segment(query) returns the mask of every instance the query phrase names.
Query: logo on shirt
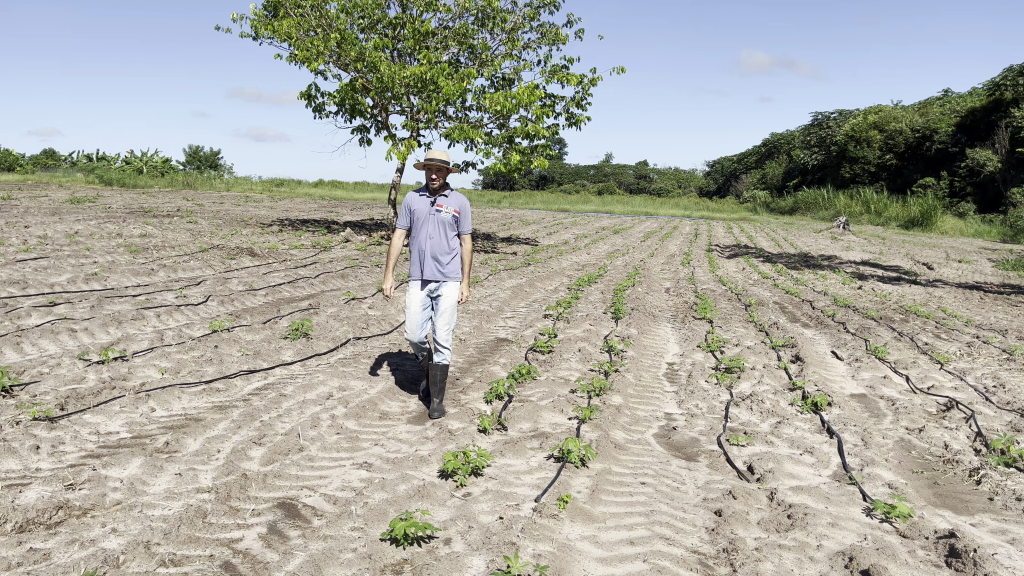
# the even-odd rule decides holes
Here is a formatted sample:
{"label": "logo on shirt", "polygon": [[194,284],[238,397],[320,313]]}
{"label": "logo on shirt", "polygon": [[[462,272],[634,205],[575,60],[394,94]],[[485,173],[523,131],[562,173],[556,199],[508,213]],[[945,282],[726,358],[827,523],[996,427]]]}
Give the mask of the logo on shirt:
{"label": "logo on shirt", "polygon": [[450,218],[455,221],[459,220],[460,215],[460,211],[451,206],[447,206],[440,204],[436,204],[434,210],[435,208],[435,214],[442,215]]}

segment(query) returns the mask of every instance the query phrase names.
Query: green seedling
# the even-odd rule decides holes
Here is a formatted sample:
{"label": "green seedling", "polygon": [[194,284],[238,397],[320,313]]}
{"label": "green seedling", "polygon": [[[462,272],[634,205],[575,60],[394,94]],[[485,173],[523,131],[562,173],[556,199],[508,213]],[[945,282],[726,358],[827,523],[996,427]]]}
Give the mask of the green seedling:
{"label": "green seedling", "polygon": [[158,373],[161,377],[165,375],[166,374],[166,370],[162,368],[160,369],[158,369]]}
{"label": "green seedling", "polygon": [[872,319],[878,319],[881,317],[881,313],[879,311],[872,309],[870,309],[866,311],[865,310],[864,314],[867,318]]}
{"label": "green seedling", "polygon": [[777,365],[776,365],[778,369],[785,371],[789,368],[789,363],[785,361],[778,361]]}
{"label": "green seedling", "polygon": [[439,473],[443,479],[455,481],[457,487],[464,487],[471,477],[479,477],[495,458],[487,450],[471,443],[458,451],[449,451],[444,454]]}
{"label": "green seedling", "polygon": [[280,337],[293,342],[301,339],[310,337],[313,329],[313,324],[311,319],[307,318],[291,322],[287,331]]}
{"label": "green seedling", "polygon": [[1013,344],[1007,347],[1007,351],[1011,356],[1018,357],[1024,354],[1024,346],[1017,344]]}
{"label": "green seedling", "polygon": [[579,378],[574,382],[578,385],[575,391],[590,398],[601,397],[611,389],[612,385],[607,379],[595,376],[588,381],[583,378]]}
{"label": "green seedling", "polygon": [[926,319],[932,319],[934,316],[934,314],[928,312],[923,308],[916,304],[911,305],[905,305],[903,308],[919,317]]}
{"label": "green seedling", "polygon": [[480,414],[478,422],[478,430],[487,436],[496,429],[507,430],[507,420],[498,416],[499,415],[489,413],[487,414]]}
{"label": "green seedling", "polygon": [[0,395],[7,394],[12,394],[13,392],[12,386],[21,383],[21,380],[11,375],[9,366],[0,366]]}
{"label": "green seedling", "polygon": [[551,354],[556,348],[558,341],[554,338],[545,338],[547,339],[538,340],[533,343],[530,348],[533,351],[544,355]]}
{"label": "green seedling", "polygon": [[768,335],[768,341],[769,347],[773,350],[778,350],[791,347],[794,345],[794,339],[791,337],[787,337],[783,339],[776,339]]}
{"label": "green seedling", "polygon": [[416,519],[415,514],[422,517],[432,515],[428,510],[417,509],[411,511],[407,510],[393,519],[389,524],[388,529],[381,533],[380,540],[405,549],[411,545],[422,546],[422,544],[435,538],[435,534],[441,530],[431,524]]}
{"label": "green seedling", "polygon": [[947,355],[937,351],[930,352],[930,356],[941,364],[947,364],[951,361],[951,357]]}
{"label": "green seedling", "polygon": [[593,448],[586,444],[583,444],[580,439],[573,437],[568,437],[562,443],[551,450],[553,456],[556,461],[563,462],[570,464],[577,468],[585,467],[588,461],[595,459],[596,453]]}
{"label": "green seedling", "polygon": [[80,205],[90,203],[96,203],[99,199],[99,195],[89,196],[79,196],[73,193],[68,198],[67,202],[72,205]]}
{"label": "green seedling", "polygon": [[224,320],[214,320],[209,324],[208,328],[211,332],[218,333],[230,330],[235,320],[229,319]]}
{"label": "green seedling", "polygon": [[600,350],[609,354],[614,357],[621,358],[624,356],[627,350],[632,345],[629,341],[624,339],[620,341],[616,340],[609,340],[604,341]]}
{"label": "green seedling", "polygon": [[563,494],[558,497],[556,501],[557,506],[560,511],[564,511],[572,500],[572,494]]}
{"label": "green seedling", "polygon": [[603,362],[592,364],[592,369],[602,374],[607,378],[620,371],[621,368],[625,366],[625,363],[621,362],[603,361]]}
{"label": "green seedling", "polygon": [[974,323],[973,319],[966,317],[958,312],[946,307],[940,306],[939,309],[942,313],[951,318],[955,319],[968,325],[972,325]]}
{"label": "green seedling", "polygon": [[546,338],[558,338],[558,333],[556,329],[552,327],[553,328],[544,328],[539,331],[540,335]]}
{"label": "green seedling", "polygon": [[724,372],[730,374],[737,375],[745,371],[749,365],[747,360],[738,355],[732,355],[723,357],[716,361],[715,370],[719,372]]}
{"label": "green seedling", "polygon": [[21,410],[27,414],[31,420],[37,420],[47,418],[51,418],[54,414],[53,408],[46,407],[41,403],[35,403],[31,404],[24,404],[18,405],[17,409]]}
{"label": "green seedling", "polygon": [[126,350],[120,350],[110,347],[102,349],[99,355],[99,360],[103,365],[109,364],[115,360],[123,359],[127,359],[127,354]]}
{"label": "green seedling", "polygon": [[489,404],[494,402],[503,400],[510,396],[513,396],[517,393],[516,382],[510,379],[498,379],[489,383],[489,387],[484,396],[485,402]]}
{"label": "green seedling", "polygon": [[823,312],[825,316],[826,316],[831,319],[834,319],[838,313],[834,310],[828,310]]}
{"label": "green seedling", "polygon": [[871,505],[873,515],[880,516],[887,522],[891,523],[897,520],[903,523],[907,522],[915,515],[915,511],[907,504],[907,499],[899,494],[894,493],[890,494],[891,503],[887,503],[879,499],[874,499]]}
{"label": "green seedling", "polygon": [[82,574],[79,576],[105,576],[101,573],[99,569],[92,569],[90,570],[83,570]]}
{"label": "green seedling", "polygon": [[832,300],[835,305],[841,307],[850,307],[853,302],[852,299],[838,296],[832,296]]}
{"label": "green seedling", "polygon": [[731,446],[745,447],[750,445],[754,441],[752,436],[741,435],[731,434],[727,436],[727,441]]}
{"label": "green seedling", "polygon": [[718,311],[709,297],[703,293],[699,293],[697,296],[696,312],[699,318],[710,321],[717,317]]}
{"label": "green seedling", "polygon": [[811,413],[823,411],[831,402],[828,396],[822,393],[814,395],[806,394],[795,398],[790,402],[799,408],[805,413]]}
{"label": "green seedling", "polygon": [[877,345],[872,344],[868,343],[867,346],[869,354],[880,360],[886,360],[889,354],[888,350],[885,346]]}
{"label": "green seedling", "polygon": [[84,351],[77,353],[76,358],[78,360],[87,360],[89,356],[89,352],[85,351]]}
{"label": "green seedling", "polygon": [[517,551],[512,557],[507,556],[503,556],[506,568],[492,572],[489,576],[547,576],[549,567],[548,565],[532,564],[520,561]]}
{"label": "green seedling", "polygon": [[357,298],[358,296],[357,294],[351,291],[346,291],[341,295],[347,298]]}
{"label": "green seedling", "polygon": [[715,333],[713,328],[706,336],[704,342],[698,344],[697,347],[706,352],[710,353],[715,352],[721,352],[729,341],[728,339]]}
{"label": "green seedling", "polygon": [[573,408],[573,412],[577,415],[578,420],[582,423],[588,422],[597,416],[601,409],[597,406],[590,405],[588,406],[577,406]]}
{"label": "green seedling", "polygon": [[996,436],[989,444],[989,448],[995,452],[992,454],[986,454],[986,456],[994,466],[1001,467],[1024,467],[1024,449],[1016,447],[1016,437],[1007,433],[1003,433]]}
{"label": "green seedling", "polygon": [[989,344],[994,344],[998,341],[998,337],[994,336],[988,337],[990,338],[985,339],[985,342]]}
{"label": "green seedling", "polygon": [[805,380],[791,380],[790,383],[791,388],[797,390],[805,390],[807,383]]}
{"label": "green seedling", "polygon": [[848,484],[853,485],[859,485],[863,480],[862,476],[856,476],[850,472],[846,474]]}
{"label": "green seedling", "polygon": [[512,369],[507,376],[507,379],[518,384],[531,380],[535,380],[540,377],[540,373],[537,367],[525,363],[521,363]]}

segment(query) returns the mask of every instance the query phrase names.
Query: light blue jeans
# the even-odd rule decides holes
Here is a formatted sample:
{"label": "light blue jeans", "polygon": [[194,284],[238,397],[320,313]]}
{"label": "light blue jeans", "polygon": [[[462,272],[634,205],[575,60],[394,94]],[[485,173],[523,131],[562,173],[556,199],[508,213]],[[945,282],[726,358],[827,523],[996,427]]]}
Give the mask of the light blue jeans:
{"label": "light blue jeans", "polygon": [[411,280],[408,287],[405,312],[405,335],[418,359],[422,359],[430,350],[428,335],[433,324],[433,363],[450,364],[452,357],[452,345],[453,335],[456,324],[460,282]]}

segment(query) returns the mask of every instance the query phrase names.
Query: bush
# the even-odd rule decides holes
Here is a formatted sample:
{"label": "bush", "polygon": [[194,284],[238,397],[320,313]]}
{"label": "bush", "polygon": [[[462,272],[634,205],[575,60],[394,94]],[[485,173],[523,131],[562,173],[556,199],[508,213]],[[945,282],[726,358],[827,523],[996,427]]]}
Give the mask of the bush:
{"label": "bush", "polygon": [[32,168],[38,170],[54,169],[64,167],[64,156],[55,149],[51,147],[46,147],[37,154],[28,157],[27,162]]}
{"label": "bush", "polygon": [[196,172],[229,176],[234,174],[233,166],[225,162],[220,149],[207,148],[200,145],[190,144],[182,150],[184,159],[177,162],[183,171],[190,172]]}
{"label": "bush", "polygon": [[608,195],[622,195],[623,193],[614,183],[606,182],[594,186],[588,191],[591,193],[599,196]]}
{"label": "bush", "polygon": [[23,154],[20,154],[11,149],[0,147],[0,172],[17,172],[25,166],[25,158]]}

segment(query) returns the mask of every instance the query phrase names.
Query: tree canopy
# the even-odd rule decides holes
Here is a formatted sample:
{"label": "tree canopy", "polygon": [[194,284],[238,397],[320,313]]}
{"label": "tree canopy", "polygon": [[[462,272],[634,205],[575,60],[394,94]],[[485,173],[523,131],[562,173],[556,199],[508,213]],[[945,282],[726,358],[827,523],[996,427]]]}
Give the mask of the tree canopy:
{"label": "tree canopy", "polygon": [[[245,14],[231,14],[240,37],[277,49],[276,58],[311,71],[314,80],[298,95],[316,119],[327,120],[350,132],[352,141],[365,148],[380,138],[387,144],[386,159],[398,161],[388,202],[395,215],[397,193],[407,159],[418,150],[430,149],[440,142],[461,147],[472,157],[457,162],[463,170],[490,163],[503,170],[543,169],[555,152],[551,138],[568,129],[579,129],[591,119],[587,113],[596,86],[604,79],[596,68],[576,72],[580,58],[562,53],[569,42],[585,39],[579,16],[561,13],[563,0],[265,0]],[[621,75],[625,69],[613,66],[608,72]]]}

